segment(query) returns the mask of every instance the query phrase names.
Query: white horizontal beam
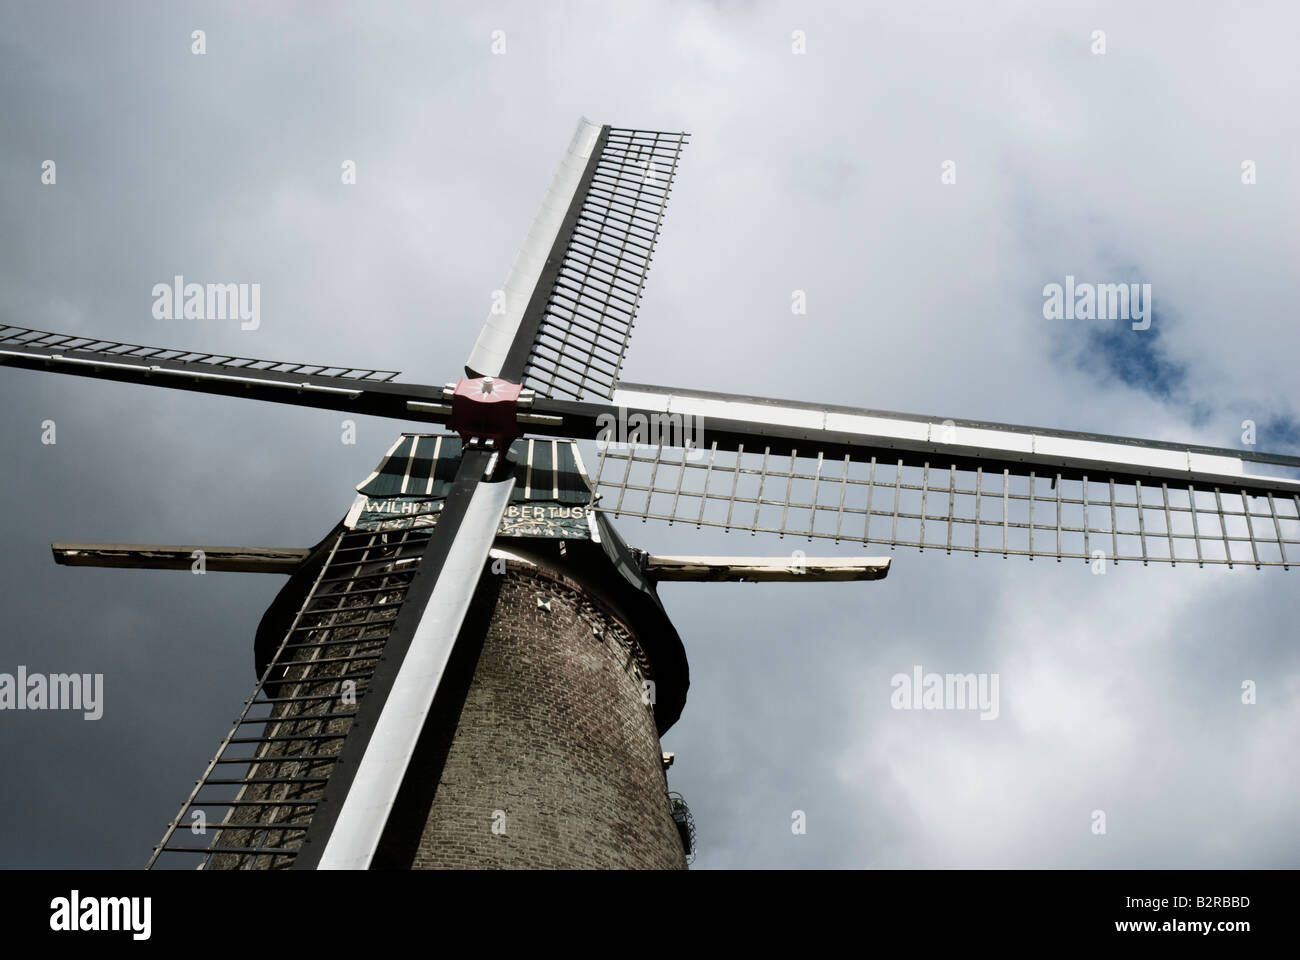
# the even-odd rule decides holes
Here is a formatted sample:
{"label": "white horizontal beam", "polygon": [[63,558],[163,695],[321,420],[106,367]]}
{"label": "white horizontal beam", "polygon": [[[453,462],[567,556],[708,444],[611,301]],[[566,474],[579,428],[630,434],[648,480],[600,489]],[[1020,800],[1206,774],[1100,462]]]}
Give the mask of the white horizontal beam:
{"label": "white horizontal beam", "polygon": [[[932,453],[938,465],[945,454],[988,462],[1000,470],[1004,465],[1023,473],[1036,468],[1044,477],[1058,470],[1077,470],[1094,474],[1099,481],[1109,474],[1140,476],[1233,489],[1248,487],[1300,493],[1300,480],[1247,473],[1249,454],[1144,440],[1069,433],[1055,430],[950,420],[775,401],[629,384],[616,389],[612,402],[621,408],[689,418],[694,444],[707,449],[710,423],[734,431],[752,425],[768,434],[789,437],[794,445],[814,456],[819,445],[848,441],[861,447]],[[1300,468],[1300,458],[1271,458],[1292,461]]]}
{"label": "white horizontal beam", "polygon": [[780,582],[856,581],[881,579],[888,575],[891,559],[879,557],[823,557],[813,558],[796,555],[772,557],[682,556],[649,556],[646,562],[646,572],[653,580],[710,582],[727,581]]}

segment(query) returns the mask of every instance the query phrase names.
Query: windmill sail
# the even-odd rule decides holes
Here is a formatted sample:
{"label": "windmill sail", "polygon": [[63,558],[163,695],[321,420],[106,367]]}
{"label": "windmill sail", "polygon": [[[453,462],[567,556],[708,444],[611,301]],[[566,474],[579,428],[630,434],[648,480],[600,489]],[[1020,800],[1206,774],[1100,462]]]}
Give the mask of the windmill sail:
{"label": "windmill sail", "polygon": [[621,408],[540,400],[538,409],[566,417],[566,426],[595,437],[595,416],[607,415],[698,429],[694,450],[671,438],[638,444],[601,443],[596,474],[597,508],[610,514],[788,536],[990,554],[1068,559],[1269,566],[1288,568],[1300,558],[1300,458],[1051,430],[803,404],[625,384],[614,396]]}
{"label": "windmill sail", "polygon": [[320,869],[368,869],[373,863],[437,696],[444,693],[443,678],[466,623],[515,479],[488,480],[497,454],[482,450],[466,450],[446,503],[395,623],[385,659],[377,666],[369,705],[382,698],[365,723],[350,730],[339,757],[350,761],[332,777],[325,799],[334,801],[322,818],[320,810],[303,843],[316,843],[295,866]]}
{"label": "windmill sail", "polygon": [[500,376],[521,383],[543,396],[611,398],[619,374],[686,134],[615,128],[582,120],[505,283],[503,307],[489,315],[466,368],[476,375]]}
{"label": "windmill sail", "polygon": [[152,868],[163,854],[202,855],[201,865],[219,868],[268,869],[287,868],[295,862],[339,756],[340,750],[369,686],[431,535],[427,529],[392,532],[346,531],[340,526],[323,543],[302,604],[293,614],[245,707],[148,862]]}
{"label": "windmill sail", "polygon": [[[204,865],[219,868],[365,868],[370,865],[470,605],[514,485],[513,476],[501,482],[480,482],[490,456],[484,450],[456,450],[459,472],[438,494],[437,526],[340,524],[299,571],[311,581],[237,722],[152,855],[151,867],[164,852],[204,854]],[[433,484],[435,462],[426,461],[420,485]],[[204,842],[194,843],[192,824],[201,822]],[[353,725],[367,708],[367,723]]]}
{"label": "windmill sail", "polygon": [[396,383],[399,372],[293,362],[265,360],[132,344],[12,326],[0,326],[0,365],[111,380],[403,419],[445,422],[442,388]]}

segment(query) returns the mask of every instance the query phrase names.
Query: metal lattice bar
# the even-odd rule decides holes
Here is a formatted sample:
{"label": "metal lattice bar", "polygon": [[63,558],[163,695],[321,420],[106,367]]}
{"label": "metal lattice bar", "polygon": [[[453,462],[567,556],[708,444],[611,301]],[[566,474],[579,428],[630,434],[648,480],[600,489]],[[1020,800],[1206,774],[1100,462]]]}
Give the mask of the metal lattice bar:
{"label": "metal lattice bar", "polygon": [[607,131],[552,287],[524,372],[524,385],[544,396],[612,397],[639,305],[686,134],[612,129]]}
{"label": "metal lattice bar", "polygon": [[[316,773],[317,761],[326,761],[330,771],[356,712],[336,710],[345,682],[370,679],[372,673],[322,672],[322,665],[331,658],[322,657],[319,647],[302,658],[289,661],[285,666],[285,674],[299,670],[294,693],[327,685],[334,695],[327,710],[313,713],[284,711],[274,727],[265,728],[259,754],[264,760],[250,767],[247,776],[252,776],[266,764],[278,774],[286,763],[290,764],[296,779],[304,773]],[[395,550],[386,549],[382,535],[351,534],[351,538],[360,554],[352,562],[352,576],[344,578],[340,596],[362,603],[346,610],[344,602],[326,610],[327,620],[317,626],[330,632],[360,629],[353,637],[347,659],[352,662],[363,645],[367,645],[373,662],[382,650],[383,637],[375,638],[363,635],[374,626],[373,613],[379,599],[366,600],[356,592],[358,582],[369,582],[365,574],[374,572],[370,561],[384,556],[396,572]],[[287,841],[282,832],[272,841],[272,830],[263,830],[246,838],[260,848],[269,843],[282,844]],[[279,737],[279,731],[285,727],[295,728],[305,723],[310,731],[303,735]],[[289,800],[289,793],[296,788],[300,795],[306,783],[299,781],[280,788],[280,799]],[[214,857],[240,841],[218,838],[214,845]],[[292,747],[271,747],[270,743],[300,743],[306,744],[301,753],[294,753]],[[247,860],[233,864],[225,860],[221,865],[254,866],[264,861]],[[340,624],[343,616],[359,613],[363,620]],[[248,817],[236,811],[227,815],[227,820],[240,820]],[[287,860],[272,859],[268,866],[289,865]],[[387,586],[389,578],[387,570],[380,580]],[[241,787],[240,798],[244,798],[247,788]],[[319,794],[312,777],[312,791]],[[295,850],[301,838],[293,838]]]}
{"label": "metal lattice bar", "polygon": [[922,545],[921,549],[923,550],[925,541],[924,528],[927,509],[927,502],[929,490],[929,471],[930,465],[928,461],[923,464],[921,495],[920,520],[920,528],[919,541]]}
{"label": "metal lattice bar", "polygon": [[[393,618],[375,619],[376,612],[400,607],[429,533],[410,531],[345,531],[335,539],[327,559],[242,712],[150,859],[151,868],[162,853],[202,855],[200,866],[285,868],[291,864],[351,725],[373,669],[384,648]],[[181,844],[179,835],[191,811],[225,810],[222,821],[203,830],[214,835],[206,847]],[[240,756],[236,745],[255,744],[252,756]],[[253,707],[268,707],[269,715],[253,716]]]}
{"label": "metal lattice bar", "polygon": [[[1174,486],[1162,481],[1158,500],[1153,489],[1145,496],[1141,481],[1049,476],[1049,488],[1043,488],[1035,469],[1019,475],[1004,467],[1001,491],[984,484],[982,469],[930,470],[929,460],[913,467],[898,461],[894,477],[877,477],[876,462],[829,461],[818,454],[792,458],[779,483],[772,483],[769,446],[761,454],[710,450],[707,458],[660,447],[604,444],[594,485],[601,497],[594,506],[614,516],[689,522],[702,526],[820,539],[845,540],[979,553],[982,533],[1002,528],[1002,554],[1063,559],[1130,561],[1290,567],[1300,555],[1300,496],[1274,498],[1269,490],[1242,487],[1230,495],[1217,486]],[[891,493],[892,508],[876,502],[876,489]],[[870,524],[873,518],[888,518],[887,535]],[[1097,545],[1110,544],[1109,557]]]}
{"label": "metal lattice bar", "polygon": [[4,325],[0,325],[0,347],[8,346],[48,349],[57,347],[61,351],[80,354],[96,354],[114,358],[131,358],[194,364],[245,371],[250,370],[319,376],[358,381],[389,382],[398,376],[399,372],[264,360],[144,346]]}
{"label": "metal lattice bar", "polygon": [[1034,545],[1034,532],[1035,526],[1033,518],[1037,482],[1035,471],[1030,471],[1029,476],[1029,495],[1028,499],[1029,513],[1028,533],[1029,539],[1028,555],[1031,559],[1035,556]]}
{"label": "metal lattice bar", "polygon": [[[864,543],[869,537],[871,509],[871,499],[874,489],[874,480],[876,468],[876,459],[873,455],[871,459],[867,496],[867,502],[864,523]],[[847,454],[844,463],[844,473],[842,479],[845,486],[847,486],[847,478],[851,460]],[[843,514],[843,507],[841,502],[839,513]]]}

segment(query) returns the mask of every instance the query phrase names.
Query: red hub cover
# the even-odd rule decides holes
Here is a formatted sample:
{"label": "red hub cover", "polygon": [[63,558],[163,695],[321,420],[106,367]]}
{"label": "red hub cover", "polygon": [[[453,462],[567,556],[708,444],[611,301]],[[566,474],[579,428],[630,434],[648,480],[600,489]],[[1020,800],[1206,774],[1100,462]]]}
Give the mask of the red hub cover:
{"label": "red hub cover", "polygon": [[452,412],[449,424],[466,442],[474,438],[495,440],[500,448],[505,448],[522,433],[517,421],[518,403],[521,386],[499,378],[481,377],[472,379],[463,378],[458,381],[452,395]]}

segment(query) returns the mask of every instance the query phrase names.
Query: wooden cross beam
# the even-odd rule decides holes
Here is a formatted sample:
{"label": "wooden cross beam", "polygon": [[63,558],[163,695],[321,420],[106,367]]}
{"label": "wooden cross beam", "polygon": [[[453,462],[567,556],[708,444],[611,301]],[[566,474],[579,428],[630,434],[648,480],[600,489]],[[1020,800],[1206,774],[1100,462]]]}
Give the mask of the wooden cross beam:
{"label": "wooden cross beam", "polygon": [[892,559],[885,557],[806,557],[801,555],[773,557],[677,556],[651,556],[646,561],[646,575],[657,581],[692,581],[711,582],[724,581],[807,582],[877,580],[887,576]]}
{"label": "wooden cross beam", "polygon": [[311,552],[307,549],[274,547],[71,543],[55,542],[50,545],[55,561],[61,565],[154,569],[190,570],[202,555],[205,569],[213,571],[292,574]]}
{"label": "wooden cross beam", "polygon": [[[646,576],[657,581],[721,582],[726,581],[771,582],[821,582],[879,580],[887,576],[891,561],[888,557],[806,557],[797,555],[773,557],[682,556],[647,556],[645,563]],[[67,543],[57,542],[50,545],[55,559],[61,565],[149,569],[188,570],[202,555],[207,571],[292,574],[311,552],[307,549],[280,547]]]}

